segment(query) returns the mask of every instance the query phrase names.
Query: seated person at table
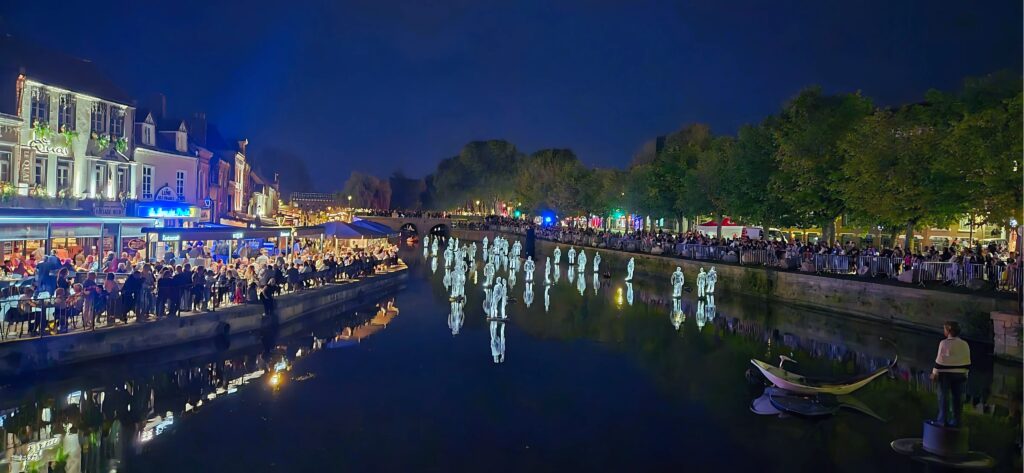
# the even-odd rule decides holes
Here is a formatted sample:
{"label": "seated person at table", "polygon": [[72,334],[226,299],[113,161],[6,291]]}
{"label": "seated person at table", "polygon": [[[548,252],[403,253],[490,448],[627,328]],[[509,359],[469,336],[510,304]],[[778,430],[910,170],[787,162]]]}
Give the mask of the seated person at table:
{"label": "seated person at table", "polygon": [[23,261],[17,260],[15,268],[12,272],[22,277],[26,277],[31,274],[30,270],[27,268]]}
{"label": "seated person at table", "polygon": [[23,290],[22,294],[18,301],[18,308],[20,312],[21,320],[27,320],[30,334],[36,333],[38,329],[38,318],[39,311],[35,309],[40,306],[38,301],[34,299],[34,289],[30,286],[25,286]]}

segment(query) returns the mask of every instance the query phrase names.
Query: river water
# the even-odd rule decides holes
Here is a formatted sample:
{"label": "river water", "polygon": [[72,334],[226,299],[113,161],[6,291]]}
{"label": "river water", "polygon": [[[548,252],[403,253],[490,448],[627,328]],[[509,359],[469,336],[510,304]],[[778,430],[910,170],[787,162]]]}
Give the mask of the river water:
{"label": "river water", "polygon": [[[627,285],[623,268],[608,268],[611,278],[571,274],[564,259],[556,282],[545,287],[542,263],[531,286],[520,272],[510,291],[507,323],[489,321],[485,315],[482,265],[469,272],[464,307],[450,302],[441,260],[436,268],[414,248],[402,252],[412,274],[406,287],[350,313],[323,313],[278,331],[194,344],[12,381],[0,393],[4,453],[0,471],[47,471],[47,462],[66,458],[66,472],[305,471],[924,471],[923,467],[890,451],[890,440],[920,435],[920,421],[934,414],[934,395],[927,379],[938,337],[723,293],[703,302],[687,291],[675,307],[667,275],[640,275]],[[782,354],[798,360],[788,368],[807,374],[834,375],[866,372],[886,365],[898,350],[899,358],[894,377],[878,379],[854,395],[885,421],[845,409],[830,417],[812,419],[782,415],[755,415],[749,407],[764,387],[747,380],[751,357],[775,363]],[[973,448],[996,456],[1002,471],[1020,471],[1020,366],[991,360],[988,346],[972,345],[974,360],[966,418]]]}

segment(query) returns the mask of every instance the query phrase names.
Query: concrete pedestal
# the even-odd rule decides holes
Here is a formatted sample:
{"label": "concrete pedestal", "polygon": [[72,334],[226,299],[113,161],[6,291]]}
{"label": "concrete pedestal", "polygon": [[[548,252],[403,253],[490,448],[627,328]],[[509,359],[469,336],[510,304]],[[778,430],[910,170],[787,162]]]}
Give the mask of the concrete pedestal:
{"label": "concrete pedestal", "polygon": [[923,432],[922,445],[924,449],[930,453],[944,457],[959,457],[965,455],[969,452],[968,445],[968,430],[965,428],[954,428],[942,426],[932,423],[932,421],[925,421],[923,424]]}
{"label": "concrete pedestal", "polygon": [[996,311],[990,313],[990,317],[993,327],[993,347],[995,356],[1018,361],[1024,361],[1024,354],[1022,354],[1022,342],[1021,338],[1022,324],[1022,316],[1017,314]]}

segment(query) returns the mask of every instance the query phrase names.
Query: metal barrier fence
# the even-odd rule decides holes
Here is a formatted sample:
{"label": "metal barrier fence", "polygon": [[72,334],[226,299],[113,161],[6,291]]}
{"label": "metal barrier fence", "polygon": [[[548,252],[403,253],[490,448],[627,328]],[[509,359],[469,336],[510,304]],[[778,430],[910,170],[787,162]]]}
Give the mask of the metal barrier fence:
{"label": "metal barrier fence", "polygon": [[[802,256],[779,256],[782,252],[772,248],[752,249],[681,243],[670,245],[659,245],[648,241],[617,237],[600,237],[587,235],[538,232],[538,238],[581,246],[590,246],[630,252],[653,253],[656,246],[662,250],[662,255],[695,260],[718,261],[743,265],[776,267],[794,270],[812,271],[819,274],[857,275],[863,277],[877,277],[896,278],[905,271],[914,271],[913,281],[922,285],[928,282],[938,282],[958,286],[971,287],[971,281],[982,280],[997,290],[1020,292],[1024,283],[1024,270],[1002,266],[989,266],[974,263],[964,264],[945,262],[920,262],[913,268],[905,268],[901,258],[874,256],[856,256],[806,253]],[[501,231],[515,233],[511,227],[492,227]]]}

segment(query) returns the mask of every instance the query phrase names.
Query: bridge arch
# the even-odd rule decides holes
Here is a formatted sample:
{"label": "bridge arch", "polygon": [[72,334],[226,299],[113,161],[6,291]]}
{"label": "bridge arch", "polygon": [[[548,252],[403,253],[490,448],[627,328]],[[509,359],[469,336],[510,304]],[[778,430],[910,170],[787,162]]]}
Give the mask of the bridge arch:
{"label": "bridge arch", "polygon": [[450,232],[450,226],[445,223],[440,223],[433,226],[430,230],[430,234],[433,235],[445,236],[445,237],[449,236]]}
{"label": "bridge arch", "polygon": [[401,226],[399,230],[402,235],[418,235],[419,231],[415,223],[411,222],[407,222]]}

